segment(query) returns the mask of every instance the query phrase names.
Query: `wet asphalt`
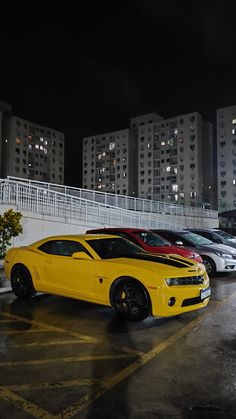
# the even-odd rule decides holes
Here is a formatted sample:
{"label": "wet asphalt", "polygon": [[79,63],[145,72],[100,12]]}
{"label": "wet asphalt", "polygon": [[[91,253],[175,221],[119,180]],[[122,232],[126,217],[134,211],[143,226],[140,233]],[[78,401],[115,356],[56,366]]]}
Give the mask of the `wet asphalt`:
{"label": "wet asphalt", "polygon": [[236,417],[236,273],[225,276],[218,276],[211,279],[212,295],[209,305],[204,309],[168,318],[149,318],[142,322],[132,323],[121,320],[111,308],[46,294],[39,294],[29,300],[19,300],[10,292],[0,294],[0,419],[36,418],[149,419],[185,418],[194,419],[232,419]]}

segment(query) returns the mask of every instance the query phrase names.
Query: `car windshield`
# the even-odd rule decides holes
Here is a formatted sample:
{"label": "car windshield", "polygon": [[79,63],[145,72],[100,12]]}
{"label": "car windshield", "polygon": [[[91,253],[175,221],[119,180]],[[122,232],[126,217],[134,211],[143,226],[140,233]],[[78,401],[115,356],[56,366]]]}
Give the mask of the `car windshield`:
{"label": "car windshield", "polygon": [[146,244],[152,246],[170,246],[170,244],[169,242],[158,235],[152,232],[148,231],[140,231],[138,232],[133,232],[133,234],[134,234],[138,237]]}
{"label": "car windshield", "polygon": [[234,241],[235,237],[231,235],[230,234],[225,232],[221,230],[215,230],[216,233],[220,236],[227,240],[231,240],[233,239]]}
{"label": "car windshield", "polygon": [[132,257],[132,255],[136,255],[142,253],[147,254],[144,250],[134,244],[123,238],[105,238],[99,239],[87,240],[87,242],[99,256],[102,259],[106,259],[124,257]]}
{"label": "car windshield", "polygon": [[206,238],[195,233],[189,232],[183,232],[179,235],[181,236],[180,239],[182,237],[191,243],[195,245],[210,245],[214,243],[210,240]]}

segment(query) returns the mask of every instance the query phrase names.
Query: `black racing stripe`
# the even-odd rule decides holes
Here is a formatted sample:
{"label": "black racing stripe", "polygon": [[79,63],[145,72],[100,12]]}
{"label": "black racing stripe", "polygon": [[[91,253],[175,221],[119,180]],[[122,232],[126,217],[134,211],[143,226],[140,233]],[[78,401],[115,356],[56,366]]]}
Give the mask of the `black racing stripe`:
{"label": "black racing stripe", "polygon": [[141,260],[154,262],[161,263],[167,265],[181,268],[185,268],[191,266],[193,266],[193,264],[185,261],[178,261],[175,259],[163,258],[155,255],[149,254],[135,254],[137,255],[132,255],[122,256],[124,257]]}

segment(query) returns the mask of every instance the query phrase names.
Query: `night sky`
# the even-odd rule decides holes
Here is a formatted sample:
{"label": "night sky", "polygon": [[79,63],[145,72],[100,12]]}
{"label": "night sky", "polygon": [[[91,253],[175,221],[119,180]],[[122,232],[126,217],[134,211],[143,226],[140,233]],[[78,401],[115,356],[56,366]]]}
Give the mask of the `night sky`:
{"label": "night sky", "polygon": [[236,7],[231,5],[229,1],[183,1],[157,0],[76,2],[68,1],[63,4],[57,2],[35,0],[18,2],[19,6],[12,6],[10,1],[1,2],[1,21],[0,25],[1,43],[1,58],[0,71],[1,79],[0,100],[12,105],[14,114],[31,121],[65,132],[65,183],[74,186],[81,186],[82,160],[82,140],[85,136],[129,127],[129,118],[139,113],[156,111],[166,118],[188,112],[197,111],[203,114],[204,118],[214,122],[216,108],[236,104],[236,34],[235,15]]}

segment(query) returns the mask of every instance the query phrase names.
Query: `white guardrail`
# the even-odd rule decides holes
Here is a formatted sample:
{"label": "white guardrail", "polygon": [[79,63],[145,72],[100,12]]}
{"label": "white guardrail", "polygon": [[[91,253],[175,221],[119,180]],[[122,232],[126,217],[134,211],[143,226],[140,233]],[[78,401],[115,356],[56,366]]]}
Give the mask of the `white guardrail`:
{"label": "white guardrail", "polygon": [[7,179],[0,179],[0,204],[4,205],[15,206],[18,210],[53,216],[62,217],[67,219],[76,220],[104,225],[144,228],[178,228],[185,225],[180,222],[175,220],[166,220],[164,216],[160,214],[144,213],[137,211],[133,211],[106,205],[95,201],[74,196],[46,188],[34,185],[33,182],[24,182]]}
{"label": "white guardrail", "polygon": [[206,209],[198,207],[191,207],[179,205],[173,203],[169,203],[138,198],[123,195],[119,195],[74,187],[57,184],[49,183],[21,178],[8,176],[6,180],[14,181],[37,187],[71,196],[76,197],[96,203],[104,204],[104,205],[128,210],[152,213],[155,214],[166,214],[183,216],[194,217],[198,217],[218,219],[218,212],[214,210]]}

